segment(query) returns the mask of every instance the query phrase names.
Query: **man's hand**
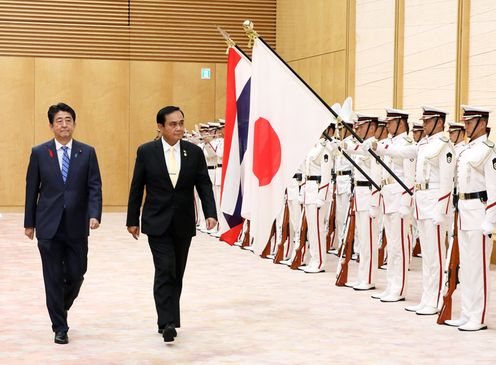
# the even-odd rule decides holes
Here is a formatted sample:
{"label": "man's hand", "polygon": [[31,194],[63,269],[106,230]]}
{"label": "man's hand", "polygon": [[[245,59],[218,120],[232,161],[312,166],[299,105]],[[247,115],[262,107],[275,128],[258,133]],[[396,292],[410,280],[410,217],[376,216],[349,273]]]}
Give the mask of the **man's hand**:
{"label": "man's hand", "polygon": [[25,234],[31,241],[34,237],[34,233],[35,229],[31,227],[32,228],[25,228]]}
{"label": "man's hand", "polygon": [[206,226],[207,230],[210,230],[214,228],[217,224],[217,220],[213,218],[207,218],[206,221]]}
{"label": "man's hand", "polygon": [[138,240],[140,234],[140,230],[139,226],[130,226],[128,227],[127,228],[128,232],[132,235],[134,239]]}
{"label": "man's hand", "polygon": [[98,220],[99,219],[94,218],[90,218],[89,225],[91,229],[95,229],[99,228],[100,224]]}

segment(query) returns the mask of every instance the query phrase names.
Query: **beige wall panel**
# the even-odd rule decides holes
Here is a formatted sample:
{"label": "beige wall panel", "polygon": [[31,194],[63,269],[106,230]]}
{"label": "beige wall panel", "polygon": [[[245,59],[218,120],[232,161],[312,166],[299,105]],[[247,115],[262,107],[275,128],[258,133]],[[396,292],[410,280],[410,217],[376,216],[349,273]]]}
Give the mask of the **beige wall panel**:
{"label": "beige wall panel", "polygon": [[421,112],[420,105],[432,105],[443,109],[450,113],[451,119],[454,114],[455,102],[457,17],[458,6],[457,1],[449,0],[440,1],[422,0],[405,0],[405,33],[404,56],[404,81],[403,108],[411,113],[411,117],[417,118]]}
{"label": "beige wall panel", "polygon": [[[180,106],[186,115],[185,121],[189,130],[195,123],[213,121],[215,113],[215,63],[181,63],[177,62],[173,64],[173,74],[172,101],[174,105]],[[201,80],[201,68],[211,68],[211,80]]]}
{"label": "beige wall panel", "polygon": [[496,115],[496,40],[495,36],[496,32],[496,9],[494,6],[494,1],[488,0],[471,1],[470,18],[469,77],[469,92],[468,103],[486,107],[492,111],[489,120],[489,124],[492,128],[491,139],[495,141]]}
{"label": "beige wall panel", "polygon": [[[356,6],[356,58],[355,81],[355,110],[362,113],[380,116],[385,114],[384,108],[393,106],[394,45],[395,7],[395,0],[381,0],[373,2],[366,0],[357,0]],[[380,18],[380,23],[376,20]]]}
{"label": "beige wall panel", "polygon": [[[64,59],[35,58],[35,83],[34,87],[35,101],[35,108],[34,112],[35,122],[35,143],[39,144],[53,137],[47,117],[47,111],[49,106],[58,102],[65,102],[75,109],[77,117],[77,122],[79,122],[79,114],[82,104],[82,76],[83,60]],[[79,124],[75,132],[74,137],[79,139]]]}
{"label": "beige wall panel", "polygon": [[36,59],[35,89],[36,101],[36,142],[40,143],[52,137],[48,124],[46,113],[48,106],[59,101],[64,101],[76,109],[77,119],[75,138],[96,147],[103,183],[103,197],[104,205],[124,205],[127,200],[128,180],[129,130],[129,63],[125,61]]}
{"label": "beige wall panel", "polygon": [[220,118],[225,119],[226,99],[226,93],[227,71],[227,64],[221,64],[217,63],[215,67],[215,118],[216,119]]}
{"label": "beige wall panel", "polygon": [[277,35],[276,39],[277,49],[280,55],[286,60],[290,61],[325,54],[346,48],[346,28],[347,0],[277,0]]}
{"label": "beige wall panel", "polygon": [[320,95],[329,105],[331,105],[337,102],[341,104],[347,96],[346,93],[346,75],[344,71],[346,64],[346,51],[341,51],[339,52],[333,53],[322,56],[322,89]]}
{"label": "beige wall panel", "polygon": [[346,77],[345,70],[346,55],[346,51],[341,51],[311,58],[290,62],[290,65],[324,100],[330,106],[337,102],[341,104],[346,97],[345,93]]}
{"label": "beige wall panel", "polygon": [[[138,146],[153,139],[156,134],[156,115],[159,109],[167,105],[177,105],[185,112],[186,129],[192,129],[196,123],[213,121],[215,117],[215,110],[217,101],[216,90],[225,93],[225,76],[223,81],[224,87],[216,87],[216,79],[215,64],[204,63],[155,62],[151,61],[131,61],[130,70],[130,140],[129,164],[130,172],[129,179],[131,179],[136,155],[136,150]],[[201,80],[201,69],[205,67],[209,67],[212,72],[210,80]],[[225,95],[224,98],[224,106],[221,110],[225,109]]]}
{"label": "beige wall panel", "polygon": [[25,177],[31,149],[34,141],[34,119],[33,115],[34,107],[34,60],[29,58],[9,57],[0,57],[0,77],[1,81],[0,96],[0,118],[2,125],[2,130],[0,134],[0,181],[0,206],[23,206],[25,197]]}
{"label": "beige wall panel", "polygon": [[130,110],[129,161],[129,181],[131,180],[135,162],[137,147],[146,142],[153,140],[156,135],[156,115],[158,110],[170,103],[172,96],[173,62],[130,61]]}

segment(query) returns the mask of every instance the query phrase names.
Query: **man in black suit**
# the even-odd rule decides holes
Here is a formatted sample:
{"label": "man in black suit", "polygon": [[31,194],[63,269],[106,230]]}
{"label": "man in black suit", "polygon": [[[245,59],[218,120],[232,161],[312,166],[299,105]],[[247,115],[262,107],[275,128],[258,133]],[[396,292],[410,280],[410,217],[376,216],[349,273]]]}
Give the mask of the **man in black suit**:
{"label": "man in black suit", "polygon": [[55,334],[55,343],[64,344],[68,343],[67,313],[78,295],[87,267],[87,259],[89,228],[94,229],[98,228],[101,219],[102,205],[101,179],[95,149],[90,146],[72,139],[77,116],[71,107],[63,103],[50,106],[48,116],[50,128],[55,138],[33,148],[27,170],[26,185],[25,218],[24,224],[26,236],[31,240],[36,235],[42,262],[47,307]]}
{"label": "man in black suit", "polygon": [[177,334],[176,328],[180,326],[180,311],[179,304],[182,287],[182,281],[187,259],[188,252],[192,237],[196,235],[194,200],[194,186],[198,191],[209,230],[217,224],[216,208],[211,184],[203,152],[200,148],[189,142],[181,140],[184,133],[184,115],[180,108],[168,105],[157,113],[157,127],[161,132],[162,138],[142,145],[138,148],[133,177],[130,189],[127,218],[127,230],[137,240],[140,232],[139,219],[144,189],[146,186],[146,195],[142,215],[142,232],[148,235],[148,240],[151,250],[155,267],[154,296],[158,319],[157,324],[165,342],[171,342]]}

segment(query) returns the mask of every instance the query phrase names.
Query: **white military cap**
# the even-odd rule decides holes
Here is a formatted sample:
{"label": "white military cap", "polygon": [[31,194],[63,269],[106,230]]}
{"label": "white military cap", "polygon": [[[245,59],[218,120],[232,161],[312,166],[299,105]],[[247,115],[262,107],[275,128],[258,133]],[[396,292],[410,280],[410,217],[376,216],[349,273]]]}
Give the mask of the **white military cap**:
{"label": "white military cap", "polygon": [[490,112],[487,108],[475,106],[465,105],[461,105],[463,112],[462,120],[468,120],[474,118],[481,117],[488,118]]}
{"label": "white military cap", "polygon": [[423,130],[423,122],[421,121],[414,121],[412,124],[412,131],[419,131]]}
{"label": "white military cap", "polygon": [[208,124],[209,128],[213,129],[217,129],[220,128],[220,123],[214,122],[209,122]]}
{"label": "white military cap", "polygon": [[405,110],[389,108],[386,108],[386,114],[387,112],[386,121],[387,122],[394,120],[403,118],[407,119],[409,115]]}
{"label": "white military cap", "polygon": [[205,123],[200,123],[199,126],[201,131],[202,129],[205,130],[209,128],[209,125]]}
{"label": "white military cap", "polygon": [[359,113],[356,113],[357,118],[354,124],[355,127],[357,127],[363,124],[373,122],[378,122],[378,118],[376,117],[371,116]]}
{"label": "white military cap", "polygon": [[422,106],[423,111],[423,115],[419,118],[422,120],[425,120],[436,117],[440,117],[444,119],[448,113],[447,112],[440,109],[428,106]]}
{"label": "white military cap", "polygon": [[463,123],[453,122],[448,122],[448,130],[449,132],[454,131],[461,130],[465,130],[465,125]]}
{"label": "white military cap", "polygon": [[218,121],[219,124],[220,122],[221,127],[225,125],[225,119],[223,119],[219,118]]}

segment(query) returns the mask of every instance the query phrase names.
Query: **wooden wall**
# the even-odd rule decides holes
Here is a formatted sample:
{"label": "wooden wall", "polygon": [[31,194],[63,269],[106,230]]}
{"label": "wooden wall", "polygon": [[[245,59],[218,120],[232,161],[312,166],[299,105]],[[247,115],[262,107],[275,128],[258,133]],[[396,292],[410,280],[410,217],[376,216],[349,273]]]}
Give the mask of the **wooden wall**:
{"label": "wooden wall", "polygon": [[[154,138],[156,131],[155,113],[162,107],[169,104],[181,106],[185,112],[187,127],[191,128],[196,123],[210,121],[224,116],[225,100],[226,65],[212,63],[163,62],[17,57],[0,57],[0,78],[2,82],[0,89],[0,118],[2,125],[0,136],[0,211],[21,210],[24,204],[25,175],[31,147],[53,137],[49,128],[46,113],[49,105],[63,101],[74,107],[77,114],[75,137],[96,147],[103,179],[104,204],[107,210],[123,210],[127,202],[127,196],[137,146]],[[200,75],[202,66],[212,68],[211,80],[201,80]]]}
{"label": "wooden wall", "polygon": [[274,45],[275,35],[276,0],[169,0],[165,1],[151,0],[0,0],[0,55],[104,59],[137,60],[156,60],[198,62],[224,62],[224,43],[215,27],[219,26],[229,32],[233,39],[244,39],[244,32],[240,24],[246,19],[251,19],[269,44]]}
{"label": "wooden wall", "polygon": [[354,88],[353,75],[354,55],[352,51],[354,46],[354,0],[277,0],[277,23],[276,42],[278,52],[329,105],[337,102],[342,103],[346,96],[353,95]]}

